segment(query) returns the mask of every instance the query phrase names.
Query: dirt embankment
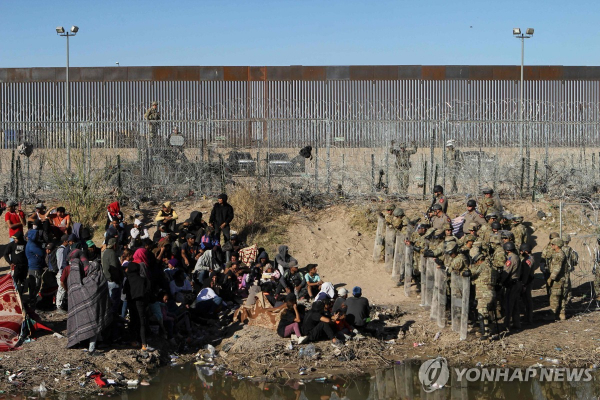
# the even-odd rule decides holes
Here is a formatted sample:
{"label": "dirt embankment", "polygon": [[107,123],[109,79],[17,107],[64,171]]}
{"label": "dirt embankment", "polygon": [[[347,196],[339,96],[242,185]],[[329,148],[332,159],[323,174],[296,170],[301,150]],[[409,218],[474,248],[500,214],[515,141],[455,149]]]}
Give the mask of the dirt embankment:
{"label": "dirt embankment", "polygon": [[[159,350],[147,354],[128,346],[112,346],[104,349],[100,356],[91,357],[82,349],[66,349],[66,340],[47,334],[23,345],[21,350],[0,354],[0,391],[30,390],[44,382],[48,390],[85,393],[98,392],[97,384],[85,377],[88,372],[99,371],[108,379],[114,379],[125,383],[129,380],[145,380],[158,366],[194,360],[198,348],[211,341],[217,349],[217,357],[210,363],[246,376],[278,378],[298,377],[315,378],[338,372],[361,373],[388,365],[395,360],[444,356],[453,364],[496,364],[510,366],[529,366],[535,364],[588,367],[600,363],[600,314],[595,312],[598,304],[586,302],[583,297],[576,297],[569,309],[569,320],[559,322],[544,321],[549,314],[548,300],[539,275],[534,297],[535,323],[531,326],[524,326],[524,331],[500,337],[497,341],[480,341],[472,332],[464,342],[448,326],[441,330],[429,317],[429,312],[420,307],[415,295],[407,297],[385,271],[382,263],[373,263],[372,256],[374,237],[368,221],[361,225],[356,220],[372,218],[373,210],[383,208],[383,204],[371,203],[366,207],[335,206],[315,213],[300,212],[285,216],[289,221],[285,238],[291,252],[302,265],[317,263],[322,280],[351,287],[358,285],[380,314],[373,326],[373,336],[336,349],[327,342],[314,344],[318,356],[300,359],[298,345],[288,349],[290,341],[279,338],[276,333],[259,328],[233,324],[221,331],[218,324],[199,326],[188,347],[168,347],[161,338],[154,337],[149,342]],[[42,320],[59,334],[66,335],[66,318],[56,313],[42,313]],[[536,234],[539,238],[534,252],[539,252],[549,231],[555,229],[552,220],[537,223]],[[177,211],[184,216],[192,209],[210,210],[210,202],[180,204]],[[532,205],[516,203],[507,205],[528,217],[534,210]],[[422,209],[422,203],[403,204],[406,210]],[[273,258],[278,241],[273,237],[268,249]],[[460,207],[451,204],[451,212],[459,213]],[[144,212],[156,207],[143,207]]]}

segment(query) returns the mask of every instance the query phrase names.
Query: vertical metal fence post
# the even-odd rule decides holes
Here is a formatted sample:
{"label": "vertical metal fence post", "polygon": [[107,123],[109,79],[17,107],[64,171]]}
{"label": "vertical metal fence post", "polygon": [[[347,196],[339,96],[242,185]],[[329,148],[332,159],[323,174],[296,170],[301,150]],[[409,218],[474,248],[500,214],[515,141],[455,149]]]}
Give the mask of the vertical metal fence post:
{"label": "vertical metal fence post", "polygon": [[325,122],[326,124],[326,162],[327,176],[326,180],[327,190],[327,194],[331,193],[330,192],[331,178],[331,162],[330,157],[331,135],[330,122],[328,118]]}
{"label": "vertical metal fence post", "polygon": [[315,149],[315,161],[314,178],[315,192],[317,193],[319,192],[318,177],[318,142],[315,142],[314,151]]}

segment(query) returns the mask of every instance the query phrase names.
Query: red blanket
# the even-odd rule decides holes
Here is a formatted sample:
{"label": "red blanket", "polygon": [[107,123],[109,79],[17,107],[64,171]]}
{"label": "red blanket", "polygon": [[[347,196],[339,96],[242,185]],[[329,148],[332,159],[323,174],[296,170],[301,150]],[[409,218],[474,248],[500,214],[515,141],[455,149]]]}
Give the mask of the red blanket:
{"label": "red blanket", "polygon": [[18,341],[24,319],[23,310],[20,298],[15,288],[11,274],[0,276],[0,351],[8,351],[14,348]]}

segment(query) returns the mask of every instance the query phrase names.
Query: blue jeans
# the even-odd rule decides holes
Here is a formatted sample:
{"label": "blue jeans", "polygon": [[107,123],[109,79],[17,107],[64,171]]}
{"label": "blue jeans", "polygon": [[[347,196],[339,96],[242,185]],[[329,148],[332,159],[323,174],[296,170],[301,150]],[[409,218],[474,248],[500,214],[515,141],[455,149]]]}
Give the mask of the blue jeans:
{"label": "blue jeans", "polygon": [[111,303],[111,310],[114,315],[118,315],[121,301],[121,289],[120,285],[115,282],[108,282],[108,286],[109,296]]}

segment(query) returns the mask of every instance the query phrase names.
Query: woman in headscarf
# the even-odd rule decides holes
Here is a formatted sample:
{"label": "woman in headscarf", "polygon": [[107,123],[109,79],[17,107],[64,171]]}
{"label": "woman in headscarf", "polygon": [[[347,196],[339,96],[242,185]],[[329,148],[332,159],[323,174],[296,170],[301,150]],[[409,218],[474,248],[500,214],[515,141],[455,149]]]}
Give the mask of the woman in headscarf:
{"label": "woman in headscarf", "polygon": [[107,221],[105,227],[106,231],[109,227],[112,221],[115,220],[120,224],[123,222],[123,214],[120,209],[120,205],[118,201],[114,201],[116,202],[110,203],[107,207]]}
{"label": "woman in headscarf", "polygon": [[275,258],[276,265],[280,272],[283,277],[285,271],[294,266],[298,265],[297,260],[287,253],[289,249],[287,245],[280,245],[278,249],[278,253]]}
{"label": "woman in headscarf", "polygon": [[68,276],[68,291],[69,305],[67,325],[68,341],[67,347],[71,348],[81,342],[89,339],[89,352],[94,353],[97,339],[100,334],[112,321],[112,314],[110,310],[110,303],[107,283],[99,263],[95,261],[88,263],[84,252],[77,250],[70,255],[70,272]]}
{"label": "woman in headscarf", "polygon": [[321,287],[321,289],[315,298],[315,301],[319,301],[332,300],[335,296],[335,290],[333,284],[330,282],[324,282]]}
{"label": "woman in headscarf", "polygon": [[[149,296],[151,292],[151,285],[149,279],[141,274],[140,264],[134,261],[127,264],[127,269],[126,273],[127,279],[124,286],[124,291],[126,296],[130,314],[131,328],[132,337],[138,337],[141,339],[142,347],[141,349],[145,351],[153,351],[154,349],[148,346],[145,333],[146,319],[146,309],[149,303]],[[132,344],[135,346],[139,345],[136,341]]]}

